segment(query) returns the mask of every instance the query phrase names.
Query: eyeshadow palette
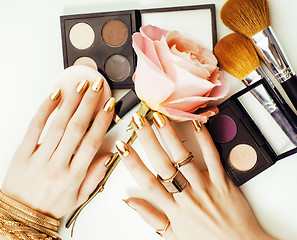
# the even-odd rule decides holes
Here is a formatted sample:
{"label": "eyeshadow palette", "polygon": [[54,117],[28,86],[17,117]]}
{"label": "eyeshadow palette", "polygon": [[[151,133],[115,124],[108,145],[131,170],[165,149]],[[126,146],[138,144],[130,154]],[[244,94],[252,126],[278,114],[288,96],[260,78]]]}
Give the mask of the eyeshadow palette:
{"label": "eyeshadow palette", "polygon": [[[282,159],[297,152],[297,148],[293,145],[272,118],[258,101],[254,98],[250,92],[251,89],[256,88],[262,85],[269,90],[266,82],[262,80],[257,83],[239,92],[231,97],[226,101],[218,106],[220,113],[210,119],[206,125],[213,139],[220,154],[223,166],[228,175],[238,187]],[[277,102],[278,106],[281,103]]]}
{"label": "eyeshadow palette", "polygon": [[[209,5],[197,5],[167,8],[133,10],[72,15],[61,16],[61,24],[64,64],[65,69],[74,64],[83,64],[94,68],[104,75],[112,89],[134,89],[132,78],[136,65],[136,56],[132,47],[132,34],[139,30],[140,26],[151,24],[169,30],[178,30],[187,37],[212,50],[217,40],[215,10],[215,4]],[[195,31],[192,30],[195,25]]]}

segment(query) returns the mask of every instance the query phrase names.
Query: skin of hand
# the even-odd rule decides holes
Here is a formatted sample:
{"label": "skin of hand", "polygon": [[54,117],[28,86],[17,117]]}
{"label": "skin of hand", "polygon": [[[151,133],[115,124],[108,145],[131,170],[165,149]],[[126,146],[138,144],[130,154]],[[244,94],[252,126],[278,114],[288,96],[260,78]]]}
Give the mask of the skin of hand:
{"label": "skin of hand", "polygon": [[[156,230],[163,230],[170,220],[169,228],[162,234],[165,239],[170,240],[251,240],[259,239],[264,240],[270,240],[274,239],[264,232],[257,221],[248,203],[240,191],[226,175],[221,164],[220,158],[211,137],[204,125],[199,133],[193,130],[202,151],[207,170],[200,171],[193,160],[179,169],[188,181],[188,184],[181,193],[169,194],[153,173],[148,170],[132,147],[120,141],[117,142],[117,146],[121,155],[123,162],[138,183],[144,190],[150,194],[157,207],[144,199],[136,198],[130,198],[124,201],[132,208],[150,225]],[[159,134],[166,145],[169,151],[171,158],[167,154],[158,141],[154,132],[145,118],[134,116],[134,118],[142,118],[144,123],[139,126],[134,124],[139,140],[148,156],[154,169],[163,179],[167,179],[173,176],[176,170],[173,164],[187,158],[189,151],[185,148],[171,124],[165,116],[159,115],[158,119],[154,116],[154,123]],[[133,123],[141,122],[139,119]],[[163,121],[164,125],[159,123]]]}
{"label": "skin of hand", "polygon": [[[114,106],[115,98],[109,98],[105,105],[99,111],[92,120],[92,117],[107,85],[103,83],[104,79],[100,77],[92,82],[87,80],[82,80],[77,87],[62,103],[58,110],[57,107],[63,96],[63,92],[58,93],[50,96],[44,101],[29,125],[26,135],[15,153],[1,189],[8,196],[36,210],[56,218],[60,218],[76,208],[84,202],[95,188],[103,177],[107,169],[104,164],[107,159],[111,156],[111,153],[98,157],[96,155],[112,119],[114,112],[114,107],[107,109],[107,106]],[[53,113],[55,109],[57,110],[41,143],[40,138],[48,119]]]}

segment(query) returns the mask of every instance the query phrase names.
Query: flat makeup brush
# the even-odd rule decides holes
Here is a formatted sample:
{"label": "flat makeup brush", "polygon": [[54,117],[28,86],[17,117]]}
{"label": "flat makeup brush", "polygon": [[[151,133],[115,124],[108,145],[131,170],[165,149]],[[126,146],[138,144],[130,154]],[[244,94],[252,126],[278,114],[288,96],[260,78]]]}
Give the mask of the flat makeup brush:
{"label": "flat makeup brush", "polygon": [[[232,33],[220,40],[214,48],[214,52],[219,61],[220,67],[232,75],[236,78],[241,80],[247,87],[256,82],[264,78],[271,88],[271,92],[275,93],[276,90],[274,89],[273,84],[261,68],[259,59],[257,53],[252,44],[247,38],[237,33]],[[251,93],[261,104],[265,108],[295,146],[297,146],[297,131],[296,122],[290,123],[284,114],[275,102],[272,96],[268,92],[263,85],[259,85],[259,86],[250,90]],[[295,118],[295,115],[291,109],[287,106],[291,111],[286,113],[287,117],[289,115],[291,120]],[[277,99],[284,104],[277,94],[274,94]]]}
{"label": "flat makeup brush", "polygon": [[296,109],[297,109],[297,78],[286,57],[284,52],[281,47],[271,26],[270,22],[269,9],[267,0],[228,0],[223,7],[221,11],[221,18],[224,24],[233,31],[240,33],[251,39],[257,50],[260,56],[281,85]]}

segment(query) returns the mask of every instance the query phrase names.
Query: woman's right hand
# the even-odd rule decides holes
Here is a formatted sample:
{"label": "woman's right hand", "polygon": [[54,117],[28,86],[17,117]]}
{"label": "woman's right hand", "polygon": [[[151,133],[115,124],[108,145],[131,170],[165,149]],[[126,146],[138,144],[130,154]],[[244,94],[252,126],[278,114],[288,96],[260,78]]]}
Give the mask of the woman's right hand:
{"label": "woman's right hand", "polygon": [[[144,164],[132,147],[121,141],[116,142],[123,162],[140,186],[152,196],[158,208],[144,199],[130,198],[124,201],[136,211],[143,219],[168,240],[253,240],[257,239],[268,240],[273,239],[262,230],[253,213],[248,203],[240,191],[226,175],[220,161],[220,157],[206,128],[202,126],[202,131],[193,131],[200,146],[208,169],[204,171],[199,170],[193,161],[188,162],[176,169],[173,163],[181,162],[189,156],[189,152],[185,147],[167,118],[158,113],[154,113],[154,122],[161,137],[170,152],[172,159],[166,153],[158,141],[155,134],[147,120],[137,114],[133,116],[135,127],[138,137],[154,168],[161,178],[157,178]],[[161,183],[163,179],[171,179],[176,173],[177,177],[173,180],[174,186],[178,186],[180,192],[170,193]],[[177,189],[170,184],[170,188]]]}
{"label": "woman's right hand", "polygon": [[114,98],[110,98],[95,116],[95,119],[90,123],[95,112],[99,102],[103,100],[102,96],[104,88],[108,87],[101,75],[94,72],[88,75],[94,78],[87,80],[82,80],[77,87],[75,86],[69,90],[68,96],[64,96],[63,101],[48,130],[45,135],[44,140],[40,143],[40,137],[42,132],[49,117],[57,107],[63,95],[59,90],[45,100],[32,120],[25,136],[17,150],[12,161],[1,189],[8,196],[36,210],[56,218],[61,218],[81,205],[89,196],[104,176],[107,169],[104,163],[110,158],[111,154],[107,154],[94,159],[113,117],[115,100]]}

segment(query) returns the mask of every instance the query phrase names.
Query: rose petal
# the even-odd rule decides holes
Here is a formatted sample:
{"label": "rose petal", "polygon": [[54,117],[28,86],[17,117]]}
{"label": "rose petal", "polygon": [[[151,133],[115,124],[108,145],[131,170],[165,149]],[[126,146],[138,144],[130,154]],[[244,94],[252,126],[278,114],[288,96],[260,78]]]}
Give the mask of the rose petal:
{"label": "rose petal", "polygon": [[[135,87],[136,93],[139,98],[144,101],[153,109],[170,96],[174,88],[174,82],[157,66],[146,55],[139,47],[144,45],[143,43],[145,38],[139,34],[133,34],[133,45],[134,49],[137,54],[138,58],[137,63],[137,67],[134,74],[133,79],[135,83]],[[158,89],[162,89],[162,91],[156,91],[156,86]]]}
{"label": "rose petal", "polygon": [[171,31],[173,32],[169,32],[166,36],[166,40],[169,48],[175,46],[178,51],[183,52],[188,52],[192,51],[196,52],[200,52],[200,51],[199,47],[195,41],[185,38],[182,34],[177,31]]}
{"label": "rose petal", "polygon": [[212,74],[211,75],[209,79],[210,82],[217,86],[218,86],[222,85],[221,81],[219,80],[219,76],[220,76],[218,67],[216,67],[216,68]]}
{"label": "rose petal", "polygon": [[211,92],[209,96],[210,97],[217,97],[221,98],[225,97],[228,93],[230,89],[228,84],[227,83],[227,82],[222,71],[218,71],[218,77],[217,81],[221,83],[221,85],[217,85]]}
{"label": "rose petal", "polygon": [[203,96],[210,91],[216,86],[209,81],[205,79],[200,78],[192,74],[185,69],[180,67],[173,64],[167,64],[169,65],[164,68],[169,69],[170,69],[170,74],[168,74],[175,83],[175,85],[174,89],[172,93],[167,101],[172,101],[170,100],[177,99],[186,97],[197,96]]}
{"label": "rose petal", "polygon": [[180,67],[187,68],[188,71],[197,76],[205,79],[209,77],[210,77],[210,73],[209,69],[204,66],[206,65],[201,64],[196,58],[194,59],[193,60],[191,52],[181,52],[177,50],[175,46],[173,46],[170,50],[174,55],[184,60],[185,61],[176,62]]}
{"label": "rose petal", "polygon": [[155,49],[154,42],[147,38],[142,36],[140,33],[134,33],[132,36],[132,41],[133,39],[132,45],[137,55],[141,52],[154,64],[161,70],[163,71],[163,68]]}
{"label": "rose petal", "polygon": [[202,48],[201,50],[201,54],[204,58],[204,60],[207,64],[212,65],[216,65],[218,64],[218,60],[217,59],[213,53],[213,52],[206,48]]}
{"label": "rose petal", "polygon": [[194,55],[204,66],[205,67],[212,73],[213,71],[216,67],[218,63],[217,59],[213,53],[209,50],[208,49],[198,45],[195,41],[185,38],[183,35],[176,31],[171,31],[173,32],[169,32],[166,36],[166,40],[168,45],[171,50],[173,47],[178,51],[182,53],[190,53]]}
{"label": "rose petal", "polygon": [[217,100],[221,97],[201,97],[198,96],[194,97],[187,97],[183,98],[168,102],[162,106],[166,107],[171,108],[177,109],[182,111],[191,112],[191,113],[195,111],[200,107],[205,107],[207,103],[211,102],[215,100]]}
{"label": "rose petal", "polygon": [[174,109],[162,107],[161,107],[157,110],[167,116],[172,120],[176,121],[180,121],[197,120],[203,123],[207,122],[208,118],[218,113],[218,111],[216,107],[210,108],[198,114],[194,114]]}
{"label": "rose petal", "polygon": [[152,41],[160,41],[162,37],[167,35],[169,32],[169,31],[159,28],[155,26],[149,25],[145,26],[142,26],[140,29],[140,31],[141,35],[151,40]]}
{"label": "rose petal", "polygon": [[[222,84],[219,80],[219,71],[217,67],[216,69],[211,75],[209,79],[209,81],[216,85],[217,86],[221,86]],[[203,96],[207,97],[209,96],[213,89],[211,90]]]}
{"label": "rose petal", "polygon": [[[172,54],[168,49],[164,48],[161,42],[156,42],[155,44],[157,53],[159,57],[161,63],[166,74],[175,82],[175,86],[174,91],[170,96],[169,101],[173,99],[182,98],[188,96],[202,96],[214,88],[215,85],[209,81],[201,78],[191,73],[188,69],[189,68],[186,63],[182,64],[184,60]],[[179,65],[184,65],[184,67],[180,67]]]}

